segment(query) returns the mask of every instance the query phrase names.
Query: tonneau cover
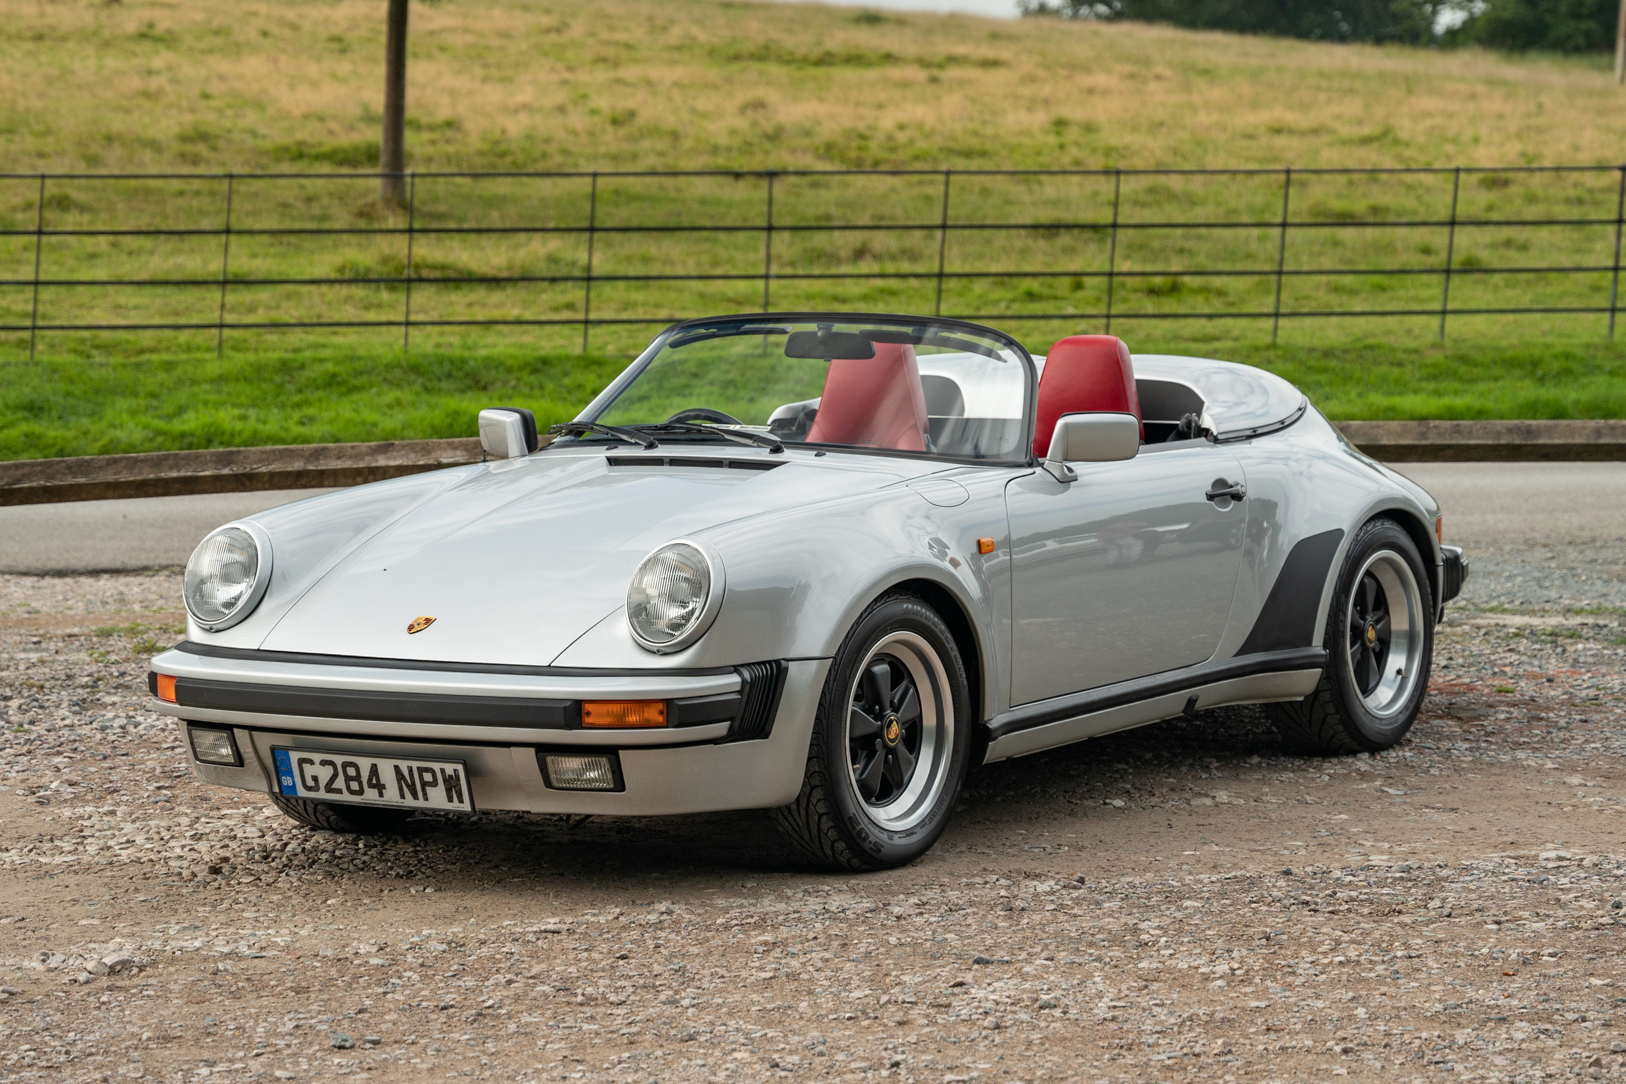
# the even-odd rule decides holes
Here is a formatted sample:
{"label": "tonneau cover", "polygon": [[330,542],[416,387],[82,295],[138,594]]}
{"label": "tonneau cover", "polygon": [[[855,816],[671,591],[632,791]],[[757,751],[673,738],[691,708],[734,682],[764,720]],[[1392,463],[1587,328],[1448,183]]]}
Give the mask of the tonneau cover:
{"label": "tonneau cover", "polygon": [[1131,359],[1136,377],[1182,383],[1194,389],[1204,400],[1206,413],[1221,441],[1258,436],[1290,425],[1302,415],[1307,405],[1305,395],[1288,381],[1264,370],[1243,364],[1184,356],[1134,354]]}

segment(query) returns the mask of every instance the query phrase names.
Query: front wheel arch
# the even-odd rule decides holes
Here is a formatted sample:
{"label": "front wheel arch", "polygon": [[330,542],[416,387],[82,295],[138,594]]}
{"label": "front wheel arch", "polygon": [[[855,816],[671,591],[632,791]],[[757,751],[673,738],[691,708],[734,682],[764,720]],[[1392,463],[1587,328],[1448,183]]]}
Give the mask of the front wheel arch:
{"label": "front wheel arch", "polygon": [[917,579],[903,581],[880,593],[903,592],[918,597],[935,611],[949,629],[959,651],[967,682],[967,700],[974,708],[977,718],[972,721],[974,742],[970,763],[974,767],[979,766],[986,746],[985,728],[980,725],[990,714],[984,699],[984,672],[991,662],[983,657],[983,646],[969,615],[954,594],[935,581]]}

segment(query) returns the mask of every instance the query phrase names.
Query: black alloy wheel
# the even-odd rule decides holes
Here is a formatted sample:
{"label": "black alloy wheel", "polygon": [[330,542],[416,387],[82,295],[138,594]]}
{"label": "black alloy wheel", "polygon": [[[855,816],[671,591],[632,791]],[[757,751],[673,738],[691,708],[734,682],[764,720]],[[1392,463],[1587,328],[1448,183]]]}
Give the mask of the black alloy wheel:
{"label": "black alloy wheel", "polygon": [[1301,701],[1269,703],[1264,708],[1287,740],[1306,751],[1324,755],[1383,751],[1400,741],[1415,722],[1429,682],[1433,643],[1432,580],[1414,541],[1397,521],[1379,516],[1359,528],[1350,542],[1335,587],[1322,641],[1328,660],[1315,691]]}
{"label": "black alloy wheel", "polygon": [[854,694],[848,725],[849,763],[859,795],[869,806],[884,807],[905,791],[916,772],[923,738],[921,701],[907,665],[889,654],[874,657],[861,675]]}
{"label": "black alloy wheel", "polygon": [[1348,651],[1352,677],[1363,698],[1371,696],[1381,683],[1389,655],[1392,630],[1387,596],[1373,571],[1367,570],[1354,590],[1350,610]]}
{"label": "black alloy wheel", "polygon": [[856,871],[890,868],[908,864],[926,852],[943,832],[960,792],[970,755],[973,709],[966,671],[956,640],[939,614],[918,596],[896,592],[877,599],[858,618],[831,661],[813,723],[802,789],[794,802],[773,812],[788,842],[809,862],[827,868]]}

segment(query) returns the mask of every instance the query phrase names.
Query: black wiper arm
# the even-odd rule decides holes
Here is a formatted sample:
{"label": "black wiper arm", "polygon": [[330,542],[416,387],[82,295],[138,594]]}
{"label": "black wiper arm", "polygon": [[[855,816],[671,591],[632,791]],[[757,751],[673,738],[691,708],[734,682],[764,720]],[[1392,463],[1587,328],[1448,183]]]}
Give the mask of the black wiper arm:
{"label": "black wiper arm", "polygon": [[633,428],[625,428],[593,422],[571,421],[550,426],[548,432],[555,435],[565,435],[580,436],[590,433],[600,433],[633,443],[639,444],[645,449],[659,447],[658,442],[652,437]]}
{"label": "black wiper arm", "polygon": [[769,448],[770,454],[781,454],[784,450],[783,442],[771,435],[748,430],[729,429],[691,422],[662,423],[641,425],[632,428],[641,431],[649,430],[660,431],[684,431],[705,433],[718,436],[738,443]]}

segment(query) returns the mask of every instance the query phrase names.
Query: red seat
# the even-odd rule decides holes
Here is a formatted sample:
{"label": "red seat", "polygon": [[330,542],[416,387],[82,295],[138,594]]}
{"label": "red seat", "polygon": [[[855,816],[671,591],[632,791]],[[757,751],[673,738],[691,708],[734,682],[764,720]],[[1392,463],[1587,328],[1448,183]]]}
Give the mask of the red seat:
{"label": "red seat", "polygon": [[923,388],[913,349],[909,344],[876,343],[873,359],[834,359],[830,364],[817,413],[808,435],[807,441],[914,451],[925,451],[928,420]]}
{"label": "red seat", "polygon": [[1081,335],[1067,337],[1055,343],[1047,355],[1038,388],[1034,448],[1035,455],[1046,456],[1057,420],[1065,414],[1104,411],[1132,413],[1140,422],[1141,412],[1129,350],[1123,340],[1107,335]]}

